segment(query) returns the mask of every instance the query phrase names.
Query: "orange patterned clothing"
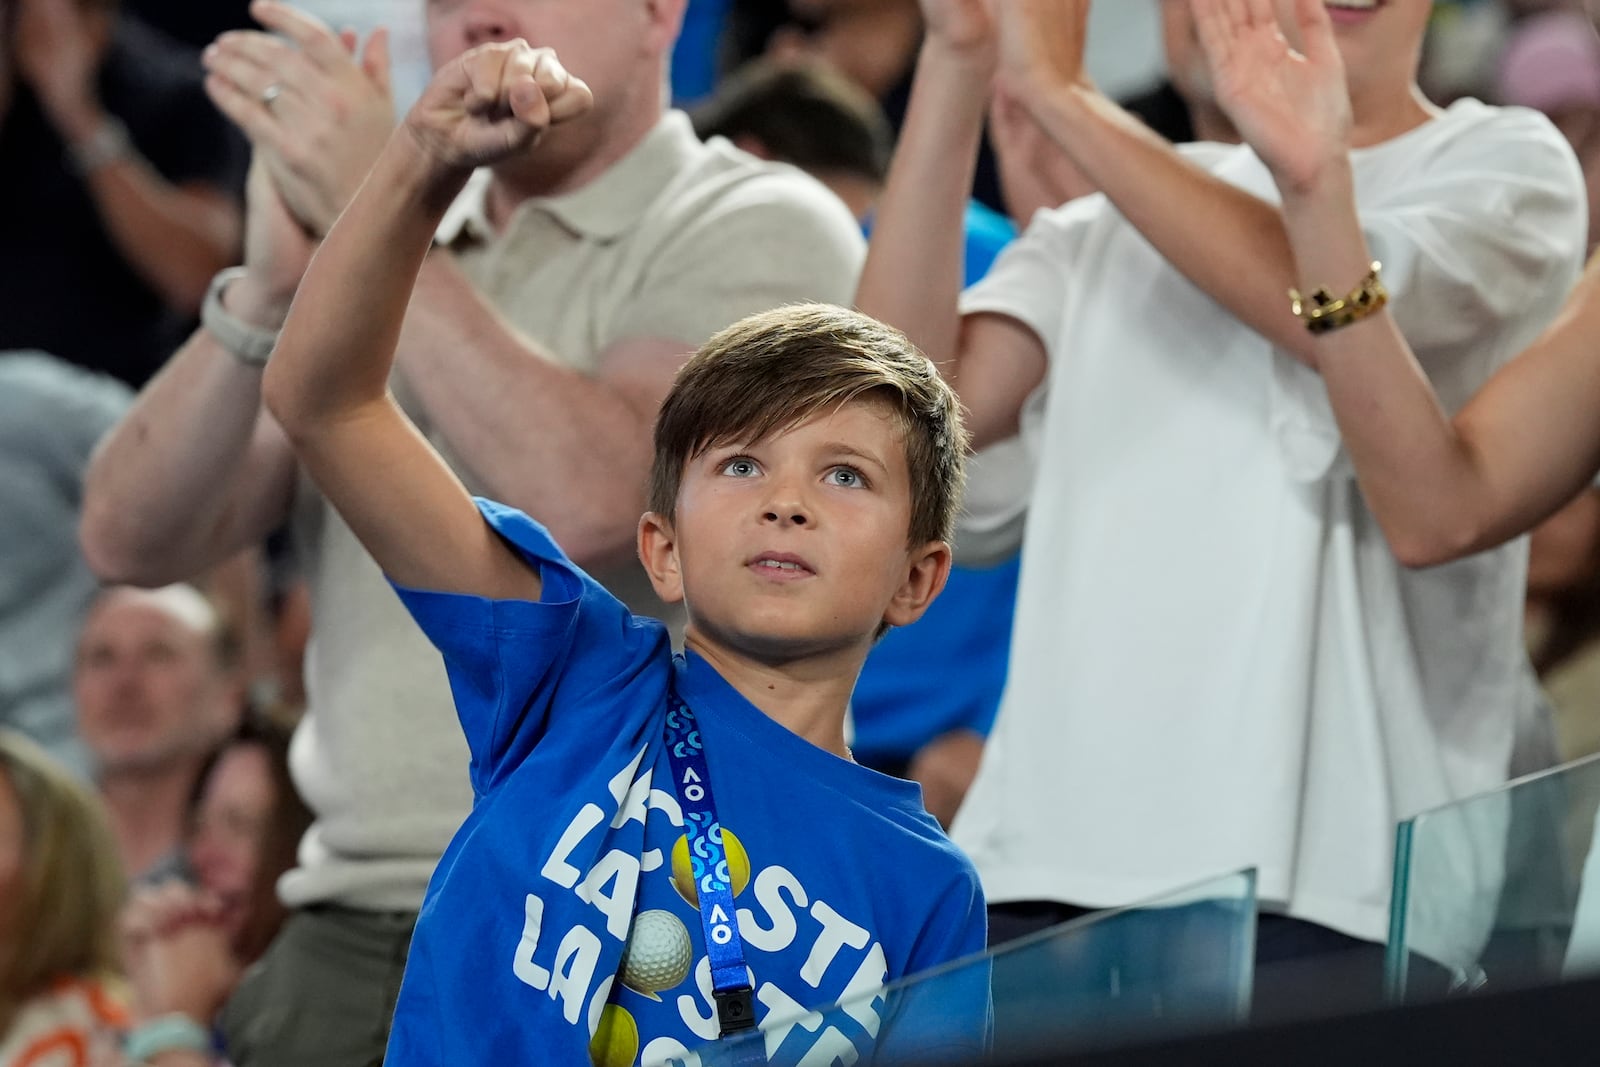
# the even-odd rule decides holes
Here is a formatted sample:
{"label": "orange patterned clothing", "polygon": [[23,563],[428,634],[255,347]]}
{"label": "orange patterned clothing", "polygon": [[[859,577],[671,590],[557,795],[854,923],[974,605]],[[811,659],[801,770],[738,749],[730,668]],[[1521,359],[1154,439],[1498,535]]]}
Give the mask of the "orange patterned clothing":
{"label": "orange patterned clothing", "polygon": [[120,990],[112,983],[96,979],[64,979],[23,1007],[7,1033],[0,1037],[0,1067],[113,1067],[122,1063],[121,1043],[131,1023],[128,1009]]}

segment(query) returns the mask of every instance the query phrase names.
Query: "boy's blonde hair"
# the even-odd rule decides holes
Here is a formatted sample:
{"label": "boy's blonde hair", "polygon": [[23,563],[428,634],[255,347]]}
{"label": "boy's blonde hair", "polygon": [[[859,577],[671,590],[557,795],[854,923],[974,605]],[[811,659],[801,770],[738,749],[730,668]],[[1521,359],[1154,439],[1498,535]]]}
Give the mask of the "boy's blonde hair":
{"label": "boy's blonde hair", "polygon": [[0,1034],[6,1031],[23,1004],[62,978],[113,977],[120,971],[116,920],[126,892],[116,845],[100,801],[34,743],[14,731],[0,729],[0,788],[10,788],[20,803],[23,827],[22,862],[18,887],[4,905],[5,930],[0,930]]}
{"label": "boy's blonde hair", "polygon": [[657,419],[648,506],[651,511],[672,518],[685,465],[709,449],[733,440],[758,440],[858,398],[885,403],[901,424],[910,479],[912,516],[908,536],[910,545],[950,539],[960,504],[968,442],[957,399],[936,368],[902,333],[865,315],[834,305],[806,304],[788,306],[746,318],[713,336],[681,369]]}

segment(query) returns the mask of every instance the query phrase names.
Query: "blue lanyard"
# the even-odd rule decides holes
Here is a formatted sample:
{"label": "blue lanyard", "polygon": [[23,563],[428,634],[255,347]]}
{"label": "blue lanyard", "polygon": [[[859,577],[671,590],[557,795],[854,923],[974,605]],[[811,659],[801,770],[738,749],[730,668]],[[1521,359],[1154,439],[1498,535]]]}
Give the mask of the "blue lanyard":
{"label": "blue lanyard", "polygon": [[665,740],[673,777],[688,832],[690,861],[699,902],[705,944],[710,964],[721,1037],[725,1037],[755,1028],[753,1001],[741,936],[738,931],[732,887],[723,842],[723,832],[715,806],[703,742],[692,710],[681,700],[674,687],[669,689],[668,713],[665,724]]}

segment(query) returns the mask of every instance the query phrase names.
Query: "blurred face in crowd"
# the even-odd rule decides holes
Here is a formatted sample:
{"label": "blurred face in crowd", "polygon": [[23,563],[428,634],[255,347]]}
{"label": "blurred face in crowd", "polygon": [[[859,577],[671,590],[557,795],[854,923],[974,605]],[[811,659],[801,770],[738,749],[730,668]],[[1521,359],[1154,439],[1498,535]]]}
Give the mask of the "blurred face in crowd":
{"label": "blurred face in crowd", "polygon": [[200,885],[216,895],[224,905],[224,920],[231,935],[237,935],[246,921],[257,876],[261,866],[264,843],[277,800],[268,751],[259,743],[237,743],[224,750],[203,784],[186,851],[188,862]]}
{"label": "blurred face in crowd", "polygon": [[665,66],[680,25],[686,0],[426,0],[427,43],[431,62],[436,70],[467,50],[486,43],[522,38],[534,46],[553,48],[567,70],[584,79],[594,93],[595,107],[589,114],[546,134],[538,153],[543,156],[576,152],[620,116],[632,116],[644,110],[656,115],[665,104]]}
{"label": "blurred face in crowd", "polygon": [[74,678],[80,735],[97,761],[101,775],[156,773],[201,757],[237,725],[240,710],[237,688],[221,661],[217,644],[217,621],[208,604],[192,588],[177,586],[153,591],[119,588],[106,593],[94,606],[80,635]]}

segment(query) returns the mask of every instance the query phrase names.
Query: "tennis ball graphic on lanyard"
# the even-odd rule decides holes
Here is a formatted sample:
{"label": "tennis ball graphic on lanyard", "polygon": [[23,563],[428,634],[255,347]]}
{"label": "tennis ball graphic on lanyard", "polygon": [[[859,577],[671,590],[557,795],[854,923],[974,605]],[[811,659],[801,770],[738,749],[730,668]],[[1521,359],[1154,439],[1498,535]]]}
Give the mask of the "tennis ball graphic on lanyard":
{"label": "tennis ball graphic on lanyard", "polygon": [[[672,848],[671,859],[672,883],[691,908],[699,909],[697,866],[700,875],[704,875],[706,859],[691,856],[689,837],[685,835],[679,838]],[[727,868],[727,876],[733,895],[739,895],[749,883],[751,875],[750,859],[743,845],[732,831],[723,828],[720,835]]]}
{"label": "tennis ball graphic on lanyard", "polygon": [[658,992],[674,988],[688,976],[693,962],[693,947],[688,929],[678,917],[665,910],[648,910],[639,913],[635,918],[624,953],[622,979],[625,986],[658,1000]]}
{"label": "tennis ball graphic on lanyard", "polygon": [[640,1038],[637,1024],[629,1012],[615,1004],[607,1004],[602,1011],[599,1023],[589,1045],[590,1058],[595,1067],[632,1067],[640,1051]]}

